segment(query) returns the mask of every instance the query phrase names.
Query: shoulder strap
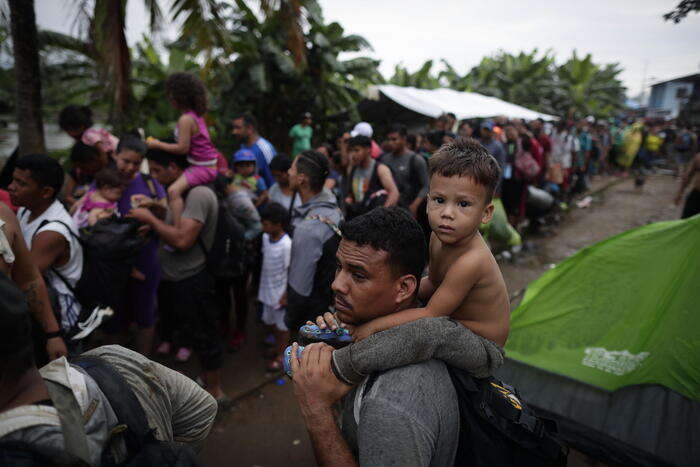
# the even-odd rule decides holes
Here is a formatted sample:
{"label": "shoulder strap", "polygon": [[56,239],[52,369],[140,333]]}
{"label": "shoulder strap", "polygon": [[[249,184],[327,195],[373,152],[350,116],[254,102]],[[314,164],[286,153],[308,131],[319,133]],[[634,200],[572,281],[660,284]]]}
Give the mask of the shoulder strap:
{"label": "shoulder strap", "polygon": [[148,174],[141,173],[142,178],[143,178],[147,185],[150,192],[152,198],[158,198],[158,194],[155,185],[153,178]]}
{"label": "shoulder strap", "polygon": [[125,425],[127,429],[124,433],[124,439],[130,454],[140,451],[148,437],[154,433],[149,427],[145,413],[140,403],[125,379],[113,366],[101,358],[90,356],[80,356],[71,363],[84,369],[95,381],[108,400],[120,424]]}
{"label": "shoulder strap", "polygon": [[337,224],[328,218],[323,216],[317,215],[310,215],[306,217],[305,216],[304,220],[317,220],[327,225],[334,233],[340,237],[342,237],[342,234]]}
{"label": "shoulder strap", "polygon": [[74,395],[71,390],[61,385],[49,380],[44,380],[51,399],[58,412],[64,439],[65,450],[75,456],[88,463],[90,462],[86,435],[84,429],[84,422],[82,414]]}

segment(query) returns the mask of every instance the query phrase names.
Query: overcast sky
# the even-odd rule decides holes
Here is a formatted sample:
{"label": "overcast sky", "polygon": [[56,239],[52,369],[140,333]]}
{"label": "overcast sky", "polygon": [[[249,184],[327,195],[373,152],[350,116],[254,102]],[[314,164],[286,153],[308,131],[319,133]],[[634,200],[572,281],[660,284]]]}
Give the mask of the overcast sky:
{"label": "overcast sky", "polygon": [[[511,52],[528,51],[536,47],[543,51],[549,49],[555,53],[558,62],[562,62],[576,49],[581,56],[590,52],[597,63],[620,62],[624,70],[621,76],[630,96],[639,94],[645,74],[647,83],[700,72],[700,14],[693,13],[679,24],[663,21],[662,14],[673,8],[679,0],[589,0],[585,2],[573,0],[538,0],[534,1],[502,0],[495,2],[464,0],[320,0],[327,21],[337,21],[350,33],[363,35],[372,44],[374,51],[366,54],[381,60],[380,69],[387,78],[392,74],[394,65],[401,62],[413,71],[428,59],[445,59],[463,74],[485,57],[501,49]],[[39,27],[67,32],[71,30],[73,0],[35,0]],[[128,5],[127,33],[130,44],[140,39],[147,26],[147,17],[141,0],[131,0]]]}

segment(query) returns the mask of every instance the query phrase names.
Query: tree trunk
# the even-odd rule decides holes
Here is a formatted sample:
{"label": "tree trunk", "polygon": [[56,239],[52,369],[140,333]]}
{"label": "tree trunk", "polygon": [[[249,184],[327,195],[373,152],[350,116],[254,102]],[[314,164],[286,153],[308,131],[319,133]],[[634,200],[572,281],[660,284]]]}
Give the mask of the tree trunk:
{"label": "tree trunk", "polygon": [[42,117],[41,81],[39,63],[38,44],[34,5],[34,0],[9,0],[11,25],[14,59],[14,68],[16,83],[16,111],[18,127],[19,145],[19,155],[34,153],[45,153],[45,144]]}
{"label": "tree trunk", "polygon": [[123,132],[129,125],[129,113],[131,106],[131,58],[125,34],[126,0],[96,0],[95,5],[95,13],[93,19],[93,29],[96,39],[96,46],[104,64],[103,77],[110,85],[112,109],[110,119],[117,132]]}

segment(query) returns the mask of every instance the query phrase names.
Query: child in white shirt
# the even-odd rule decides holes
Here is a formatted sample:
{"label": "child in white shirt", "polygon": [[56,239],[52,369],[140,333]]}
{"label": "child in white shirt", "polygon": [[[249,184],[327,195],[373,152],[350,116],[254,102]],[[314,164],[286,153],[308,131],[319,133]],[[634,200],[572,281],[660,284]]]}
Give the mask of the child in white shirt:
{"label": "child in white shirt", "polygon": [[285,231],[288,221],[287,209],[277,203],[271,203],[266,206],[261,215],[263,232],[262,249],[263,259],[258,299],[262,304],[262,321],[274,335],[275,341],[271,350],[268,355],[269,359],[266,364],[268,371],[279,371],[282,367],[283,352],[289,341],[289,332],[284,320],[285,308],[283,301],[287,284],[287,277],[291,255],[291,239]]}

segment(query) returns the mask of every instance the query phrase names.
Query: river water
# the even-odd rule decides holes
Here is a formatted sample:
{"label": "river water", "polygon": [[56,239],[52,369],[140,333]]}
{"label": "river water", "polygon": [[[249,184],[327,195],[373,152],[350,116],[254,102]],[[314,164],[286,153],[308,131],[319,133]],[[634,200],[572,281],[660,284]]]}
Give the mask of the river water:
{"label": "river water", "polygon": [[[49,123],[45,122],[44,126],[45,142],[47,151],[66,149],[72,146],[74,140],[68,135],[62,131],[56,123]],[[7,158],[12,154],[18,143],[18,133],[17,125],[14,121],[10,121],[7,127],[0,127],[0,168],[3,166]],[[0,116],[0,120],[8,121],[9,119],[5,116]]]}

